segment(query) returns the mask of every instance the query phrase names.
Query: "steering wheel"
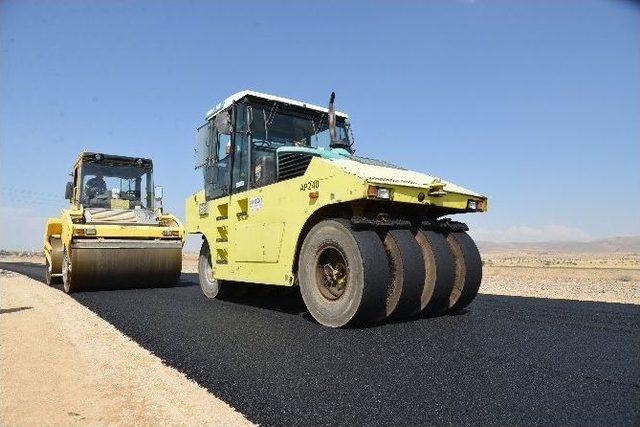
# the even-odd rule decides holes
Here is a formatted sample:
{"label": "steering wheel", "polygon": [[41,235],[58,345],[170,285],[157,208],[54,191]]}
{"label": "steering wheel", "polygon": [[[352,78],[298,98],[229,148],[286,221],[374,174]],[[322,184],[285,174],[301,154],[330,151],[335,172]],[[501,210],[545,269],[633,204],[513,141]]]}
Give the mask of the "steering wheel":
{"label": "steering wheel", "polygon": [[132,200],[136,198],[137,194],[138,193],[134,190],[128,190],[123,192],[126,197],[128,200]]}

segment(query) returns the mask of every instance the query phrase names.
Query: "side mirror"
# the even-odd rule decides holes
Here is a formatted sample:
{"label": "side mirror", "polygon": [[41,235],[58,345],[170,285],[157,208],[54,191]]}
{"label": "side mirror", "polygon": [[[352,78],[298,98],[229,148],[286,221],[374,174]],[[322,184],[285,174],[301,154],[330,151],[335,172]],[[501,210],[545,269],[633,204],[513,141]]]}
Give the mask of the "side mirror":
{"label": "side mirror", "polygon": [[65,199],[70,200],[72,200],[71,199],[73,195],[73,186],[72,182],[67,182],[66,184],[65,195]]}
{"label": "side mirror", "polygon": [[154,194],[155,200],[159,201],[162,200],[163,196],[163,187],[161,186],[156,186],[154,189]]}

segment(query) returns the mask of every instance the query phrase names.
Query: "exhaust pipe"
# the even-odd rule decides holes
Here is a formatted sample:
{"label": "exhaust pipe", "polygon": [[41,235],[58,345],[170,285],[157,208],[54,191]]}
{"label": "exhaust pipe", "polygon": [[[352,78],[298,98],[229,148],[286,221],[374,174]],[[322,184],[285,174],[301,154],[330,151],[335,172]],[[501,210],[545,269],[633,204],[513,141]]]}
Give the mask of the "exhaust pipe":
{"label": "exhaust pipe", "polygon": [[338,140],[335,126],[336,124],[336,118],[334,104],[335,96],[335,92],[332,92],[330,98],[328,109],[328,123],[330,139],[330,148],[336,148],[341,147],[341,141]]}

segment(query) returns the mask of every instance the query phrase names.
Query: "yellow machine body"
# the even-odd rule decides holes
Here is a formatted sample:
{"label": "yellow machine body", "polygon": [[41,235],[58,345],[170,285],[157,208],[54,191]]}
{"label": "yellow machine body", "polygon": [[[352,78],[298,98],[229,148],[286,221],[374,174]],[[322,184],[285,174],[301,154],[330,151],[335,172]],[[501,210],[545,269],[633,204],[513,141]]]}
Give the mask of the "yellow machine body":
{"label": "yellow machine body", "polygon": [[[211,249],[211,263],[216,279],[289,286],[295,284],[297,256],[306,234],[315,223],[329,217],[366,217],[368,212],[392,210],[437,212],[442,215],[469,212],[469,201],[477,202],[475,212],[487,211],[487,197],[432,176],[397,168],[366,164],[347,159],[313,157],[304,175],[258,188],[207,201],[203,189],[189,197],[185,201],[186,231],[203,235]],[[378,199],[369,195],[370,186],[389,189],[389,199]]]}

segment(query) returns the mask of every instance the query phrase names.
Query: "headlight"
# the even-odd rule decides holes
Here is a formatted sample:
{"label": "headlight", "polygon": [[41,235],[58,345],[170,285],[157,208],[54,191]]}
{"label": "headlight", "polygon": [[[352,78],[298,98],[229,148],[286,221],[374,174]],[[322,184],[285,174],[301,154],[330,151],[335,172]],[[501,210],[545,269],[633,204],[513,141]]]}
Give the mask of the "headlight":
{"label": "headlight", "polygon": [[477,202],[474,200],[468,200],[467,207],[467,209],[472,210],[477,210]]}
{"label": "headlight", "polygon": [[390,198],[391,192],[389,188],[380,187],[374,186],[370,186],[368,187],[367,196],[369,197],[389,200]]}
{"label": "headlight", "polygon": [[378,190],[377,195],[378,198],[385,199],[389,199],[390,197],[390,190],[387,188],[380,188],[379,186]]}
{"label": "headlight", "polygon": [[96,229],[92,227],[89,227],[85,228],[74,228],[73,233],[76,236],[85,236],[83,235],[90,236],[94,236],[98,233],[96,233]]}

